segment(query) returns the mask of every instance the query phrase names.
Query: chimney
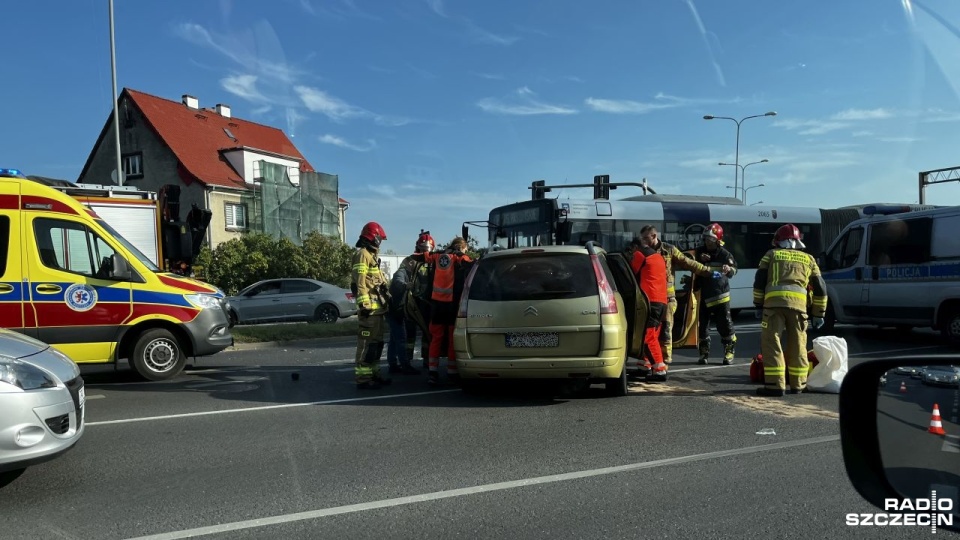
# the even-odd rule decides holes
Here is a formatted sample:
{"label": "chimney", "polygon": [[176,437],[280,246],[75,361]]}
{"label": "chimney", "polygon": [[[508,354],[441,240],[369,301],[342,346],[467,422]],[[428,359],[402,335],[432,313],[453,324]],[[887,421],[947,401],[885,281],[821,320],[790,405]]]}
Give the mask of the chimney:
{"label": "chimney", "polygon": [[231,110],[229,105],[223,104],[217,104],[215,108],[217,113],[226,118],[231,118]]}
{"label": "chimney", "polygon": [[185,93],[182,97],[182,103],[189,108],[195,109],[199,109],[199,103],[198,99]]}

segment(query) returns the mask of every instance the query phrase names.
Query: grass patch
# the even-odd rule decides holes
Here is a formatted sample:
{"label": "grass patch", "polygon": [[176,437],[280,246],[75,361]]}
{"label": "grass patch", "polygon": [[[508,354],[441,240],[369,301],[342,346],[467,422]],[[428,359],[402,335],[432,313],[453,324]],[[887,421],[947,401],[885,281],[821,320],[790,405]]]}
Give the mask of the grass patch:
{"label": "grass patch", "polygon": [[312,323],[290,324],[272,324],[236,326],[230,329],[236,343],[249,343],[300,340],[335,337],[356,336],[358,331],[358,325],[356,320],[338,322],[334,324]]}

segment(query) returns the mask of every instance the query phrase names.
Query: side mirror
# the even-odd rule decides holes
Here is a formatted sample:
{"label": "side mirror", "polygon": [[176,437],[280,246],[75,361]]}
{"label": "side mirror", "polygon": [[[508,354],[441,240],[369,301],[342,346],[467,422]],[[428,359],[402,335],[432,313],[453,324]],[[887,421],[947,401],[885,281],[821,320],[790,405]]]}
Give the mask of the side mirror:
{"label": "side mirror", "polygon": [[463,224],[461,230],[461,236],[464,240],[469,242],[468,229],[469,229],[467,225]]}
{"label": "side mirror", "polygon": [[960,513],[960,442],[960,426],[955,396],[960,386],[960,359],[954,356],[928,356],[888,359],[865,362],[853,366],[843,379],[839,399],[840,440],[847,474],[855,488],[866,500],[882,511],[875,514],[846,514],[847,525],[868,524],[866,520],[885,520],[892,525],[894,517],[903,521],[899,524],[960,530],[953,522]]}
{"label": "side mirror", "polygon": [[132,280],[132,273],[129,264],[125,258],[118,254],[114,253],[110,258],[111,267],[109,274],[110,279],[118,281],[128,281]]}

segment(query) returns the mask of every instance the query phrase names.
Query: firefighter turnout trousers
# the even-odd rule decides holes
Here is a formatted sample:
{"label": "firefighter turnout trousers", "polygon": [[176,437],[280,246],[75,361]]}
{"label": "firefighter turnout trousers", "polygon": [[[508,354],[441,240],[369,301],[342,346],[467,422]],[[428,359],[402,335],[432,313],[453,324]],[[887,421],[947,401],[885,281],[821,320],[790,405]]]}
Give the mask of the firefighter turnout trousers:
{"label": "firefighter turnout trousers", "polygon": [[712,306],[703,306],[698,322],[698,339],[701,358],[705,360],[709,356],[711,341],[709,330],[711,320],[713,321],[721,338],[721,342],[724,346],[724,361],[729,363],[733,361],[736,339],[729,301]]}
{"label": "firefighter turnout trousers", "polygon": [[384,346],[384,323],[385,313],[368,314],[361,312],[358,316],[358,339],[355,363],[355,382],[360,385],[380,379],[380,360]]}
{"label": "firefighter turnout trousers", "polygon": [[669,365],[672,361],[672,342],[673,344],[672,332],[674,320],[674,316],[678,306],[678,302],[674,296],[669,296],[668,303],[663,315],[659,336],[659,340],[660,344],[664,363]]}
{"label": "firefighter turnout trousers", "polygon": [[788,379],[792,390],[802,390],[806,388],[808,370],[807,345],[807,314],[790,308],[778,307],[764,308],[761,326],[761,346],[765,386],[769,390],[785,390]]}

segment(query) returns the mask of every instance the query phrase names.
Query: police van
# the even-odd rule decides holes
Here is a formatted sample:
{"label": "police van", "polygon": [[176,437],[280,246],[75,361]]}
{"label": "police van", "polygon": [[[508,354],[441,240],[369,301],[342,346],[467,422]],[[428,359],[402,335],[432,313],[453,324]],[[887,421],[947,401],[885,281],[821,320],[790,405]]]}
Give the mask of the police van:
{"label": "police van", "polygon": [[917,327],[929,327],[940,330],[944,336],[954,343],[960,343],[960,207],[947,207],[918,211],[899,205],[877,205],[864,208],[865,217],[849,223],[820,259],[820,267],[827,286],[829,298],[824,330],[830,330],[835,323],[888,326],[904,331]]}
{"label": "police van", "polygon": [[90,208],[74,198],[52,188],[30,180],[14,169],[0,169],[0,326],[41,340],[61,351],[78,363],[112,363],[124,357],[144,379],[162,380],[177,376],[185,366],[187,356],[201,356],[217,353],[232,344],[224,296],[215,286],[163,271]]}

